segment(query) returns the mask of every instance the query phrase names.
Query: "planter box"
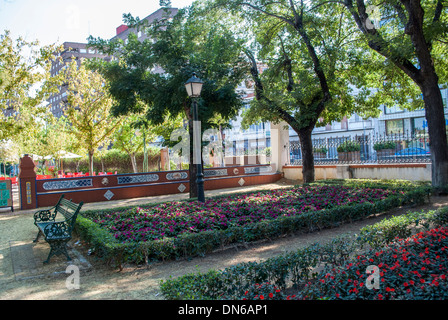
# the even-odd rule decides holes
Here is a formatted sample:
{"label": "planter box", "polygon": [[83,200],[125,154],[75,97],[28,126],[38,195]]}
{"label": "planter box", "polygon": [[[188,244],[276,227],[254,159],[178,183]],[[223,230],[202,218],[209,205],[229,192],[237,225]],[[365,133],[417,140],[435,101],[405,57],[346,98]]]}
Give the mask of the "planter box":
{"label": "planter box", "polygon": [[326,157],[326,153],[320,152],[315,152],[317,153],[313,153],[314,159],[325,159]]}
{"label": "planter box", "polygon": [[338,155],[338,161],[360,161],[360,151],[354,151],[350,152],[339,152]]}
{"label": "planter box", "polygon": [[377,156],[379,160],[384,159],[386,159],[393,155],[394,155],[395,149],[379,149],[381,150],[377,150]]}

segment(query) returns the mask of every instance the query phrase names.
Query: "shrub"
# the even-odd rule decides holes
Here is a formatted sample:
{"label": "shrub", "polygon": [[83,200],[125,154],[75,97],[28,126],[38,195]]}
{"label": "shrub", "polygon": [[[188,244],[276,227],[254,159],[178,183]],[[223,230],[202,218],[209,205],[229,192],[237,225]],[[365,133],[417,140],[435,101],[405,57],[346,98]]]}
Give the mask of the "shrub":
{"label": "shrub", "polygon": [[395,142],[391,141],[386,141],[382,142],[378,142],[373,145],[374,150],[379,151],[377,150],[391,149],[395,149],[396,147],[396,146]]}
{"label": "shrub", "polygon": [[[390,242],[389,234],[381,232],[386,225],[391,227],[395,224],[404,226],[403,222],[396,219],[386,219],[371,226],[370,230],[376,229],[378,239],[384,234],[383,248],[370,249],[362,255],[361,239],[365,233],[358,237],[343,235],[325,244],[315,243],[309,246],[258,262],[245,262],[217,271],[210,271],[204,274],[191,274],[174,279],[161,280],[160,288],[166,299],[188,299],[196,297],[211,299],[239,299],[255,285],[266,282],[280,290],[283,297],[288,286],[296,291],[309,281],[303,294],[289,295],[285,299],[319,299],[323,298],[340,299],[362,298],[373,299],[390,298],[391,292],[401,293],[393,297],[397,299],[415,297],[430,299],[434,297],[440,297],[444,294],[437,291],[446,289],[446,280],[443,275],[447,268],[447,228],[431,228],[438,225],[439,221],[445,221],[448,211],[448,207],[426,213],[420,212],[410,212],[405,215],[408,223],[415,223],[415,217],[422,220],[423,231],[411,238],[403,240],[395,238]],[[375,264],[389,272],[387,278],[381,282],[381,292],[369,291],[367,295],[359,296],[365,293],[366,267]],[[426,262],[443,261],[443,264],[432,264],[431,269],[425,269],[425,283],[418,280],[423,288],[417,288],[417,291],[408,292],[405,284],[404,271],[409,275],[407,285],[417,285],[415,269],[427,268]],[[325,267],[321,273],[315,275],[312,271],[321,266]],[[406,262],[400,267],[395,267],[397,262]],[[401,291],[396,288],[400,283],[403,287]],[[414,269],[414,262],[419,263]],[[437,275],[431,279],[431,274]]]}
{"label": "shrub", "polygon": [[246,290],[244,294],[240,299],[243,300],[285,300],[285,295],[282,290],[268,282],[260,284],[256,283],[252,285]]}
{"label": "shrub", "polygon": [[[355,260],[341,268],[329,267],[323,270],[315,282],[309,282],[305,288],[300,294],[300,299],[318,299],[327,298],[332,299],[405,300],[426,299],[435,300],[448,298],[448,283],[446,275],[448,271],[448,256],[446,252],[448,248],[448,228],[442,227],[419,233],[407,239],[402,239],[378,251],[370,251],[364,255],[358,255]],[[368,281],[366,270],[369,265],[377,266],[379,273],[379,288],[368,288],[366,285]]]}
{"label": "shrub", "polygon": [[360,151],[361,149],[360,143],[354,141],[348,140],[347,140],[341,144],[337,147],[337,151],[340,152],[349,152]]}
{"label": "shrub", "polygon": [[315,147],[314,149],[313,147],[313,152],[316,153],[327,153],[328,151],[329,150],[325,147]]}

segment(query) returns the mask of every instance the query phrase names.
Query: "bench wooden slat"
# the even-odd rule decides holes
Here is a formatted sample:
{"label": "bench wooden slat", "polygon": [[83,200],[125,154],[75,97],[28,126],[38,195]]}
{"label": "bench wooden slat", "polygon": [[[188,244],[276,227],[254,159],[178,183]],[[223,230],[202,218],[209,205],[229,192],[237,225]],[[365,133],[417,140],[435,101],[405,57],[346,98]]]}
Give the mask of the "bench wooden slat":
{"label": "bench wooden slat", "polygon": [[73,210],[74,211],[76,211],[79,205],[68,200],[64,199],[63,198],[60,205],[63,206],[65,206]]}

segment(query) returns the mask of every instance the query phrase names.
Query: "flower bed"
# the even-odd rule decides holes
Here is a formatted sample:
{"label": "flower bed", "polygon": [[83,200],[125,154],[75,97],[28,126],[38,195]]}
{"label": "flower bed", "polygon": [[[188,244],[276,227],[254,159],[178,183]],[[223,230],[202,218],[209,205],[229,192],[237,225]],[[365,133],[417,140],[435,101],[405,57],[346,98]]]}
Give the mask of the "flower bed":
{"label": "flower bed", "polygon": [[77,229],[80,237],[89,242],[99,256],[114,260],[119,264],[125,261],[140,262],[156,259],[168,259],[206,254],[218,248],[231,244],[272,238],[299,231],[310,232],[324,228],[337,226],[343,223],[357,220],[376,213],[383,212],[406,203],[423,203],[428,195],[427,188],[407,187],[402,185],[398,188],[375,187],[371,180],[367,182],[368,188],[363,186],[363,182],[351,182],[354,186],[345,186],[339,181],[332,184],[316,184],[282,190],[273,190],[208,199],[204,205],[194,201],[168,202],[144,207],[137,207],[114,211],[103,211],[85,212],[77,219]]}
{"label": "flower bed", "polygon": [[292,216],[311,211],[317,211],[342,206],[382,200],[393,195],[399,195],[399,191],[367,188],[363,189],[355,189],[343,186],[307,186],[284,190],[277,190],[269,192],[261,192],[237,196],[231,196],[206,200],[205,205],[198,202],[169,202],[145,209],[138,207],[129,211],[109,213],[92,221],[109,230],[119,242],[132,242],[157,240],[167,237],[176,237],[183,233],[195,233],[216,230],[223,230],[233,226],[243,226],[265,220],[272,220],[282,216]]}
{"label": "flower bed", "polygon": [[[335,299],[391,300],[398,299],[412,300],[421,299],[448,299],[448,281],[447,277],[448,271],[448,227],[441,227],[419,233],[407,239],[401,239],[380,251],[372,251],[368,254],[357,256],[355,260],[340,268],[336,268],[323,272],[323,276],[313,283],[309,283],[303,292],[303,299],[320,299],[324,298]],[[379,271],[378,288],[370,288],[366,286],[368,275],[366,271],[369,265],[377,266]]]}
{"label": "flower bed", "polygon": [[[448,290],[446,277],[448,265],[446,253],[448,249],[448,206],[434,211],[424,212],[411,212],[405,215],[407,223],[389,218],[368,227],[368,234],[362,233],[359,237],[341,236],[324,245],[317,243],[261,261],[244,262],[221,270],[211,270],[205,273],[192,273],[173,279],[161,280],[160,289],[166,299],[261,299],[260,293],[264,300],[277,299],[296,299],[446,299]],[[409,229],[414,228],[418,234],[411,237],[390,239],[386,233],[386,244],[380,249],[364,249],[365,244],[375,232],[378,239],[387,229]],[[379,289],[366,289],[367,274],[366,270],[369,265],[377,265],[380,269]],[[314,270],[321,266],[327,267],[315,276]]]}

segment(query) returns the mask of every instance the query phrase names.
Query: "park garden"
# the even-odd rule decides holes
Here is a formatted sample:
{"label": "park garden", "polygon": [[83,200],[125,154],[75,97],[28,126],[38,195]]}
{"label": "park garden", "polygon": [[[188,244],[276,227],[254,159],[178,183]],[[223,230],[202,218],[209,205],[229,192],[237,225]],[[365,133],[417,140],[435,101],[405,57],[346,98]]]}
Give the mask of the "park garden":
{"label": "park garden", "polygon": [[[447,208],[417,212],[412,208],[428,202],[432,195],[446,194],[448,183],[448,151],[442,87],[446,82],[447,7],[444,1],[410,1],[372,2],[377,14],[388,18],[380,21],[366,7],[369,1],[234,1],[198,1],[172,15],[170,0],[159,2],[168,15],[150,23],[130,14],[123,14],[123,22],[133,30],[126,41],[89,36],[87,45],[114,59],[66,59],[64,54],[72,50],[56,45],[40,47],[38,42],[28,42],[21,38],[14,40],[6,30],[0,39],[0,102],[3,110],[0,131],[2,162],[13,164],[24,154],[35,154],[42,159],[41,174],[55,173],[65,167],[72,171],[115,171],[119,173],[160,171],[159,148],[171,148],[182,159],[162,170],[188,169],[190,197],[184,200],[110,209],[82,210],[76,220],[76,233],[92,254],[110,267],[121,269],[127,265],[148,266],[155,262],[203,257],[214,252],[301,234],[310,234],[383,215],[396,208],[410,208],[408,213],[364,227],[356,237],[342,236],[326,244],[316,244],[261,261],[244,262],[225,268],[161,280],[160,289],[165,299],[283,300],[348,299],[386,300],[447,299]],[[364,118],[377,117],[381,112],[379,105],[425,111],[431,148],[431,176],[425,181],[339,179],[316,181],[314,154],[328,151],[313,145],[312,130],[356,113]],[[299,137],[303,181],[290,188],[217,196],[201,200],[200,181],[204,164],[194,162],[194,154],[210,154],[232,146],[223,138],[224,129],[229,128],[239,114],[243,129],[260,122],[286,123]],[[193,144],[210,129],[222,144],[213,151],[204,148],[206,141]],[[82,154],[81,158],[67,161],[58,156],[61,150]],[[336,152],[351,152],[360,147],[347,140]],[[63,114],[55,113],[54,97],[61,97]],[[248,100],[237,89],[243,84],[254,97]],[[389,143],[374,146],[376,151],[396,148]],[[56,169],[45,166],[45,159],[55,161]],[[141,41],[137,35],[142,30],[148,37]],[[199,93],[195,91],[187,86],[199,85]],[[55,62],[64,66],[54,72]],[[179,147],[184,138],[189,144]]]}
{"label": "park garden", "polygon": [[[293,237],[298,234],[310,234],[383,215],[396,208],[409,208],[406,214],[385,218],[374,224],[368,224],[355,235],[341,235],[324,244],[317,242],[297,250],[287,250],[282,254],[259,261],[243,262],[227,267],[161,280],[160,289],[165,299],[184,300],[319,300],[347,299],[384,300],[446,299],[447,243],[447,207],[429,211],[412,209],[430,201],[432,189],[428,183],[415,183],[407,181],[357,180],[331,180],[277,190],[269,190],[209,198],[204,204],[189,200],[165,202],[141,206],[83,212],[77,227],[80,237],[88,243],[96,258],[102,260],[114,269],[132,265],[150,265],[161,261],[193,259],[213,253],[238,247],[244,248],[251,244],[271,242],[283,237]],[[377,266],[379,287],[370,287],[368,266]]]}

